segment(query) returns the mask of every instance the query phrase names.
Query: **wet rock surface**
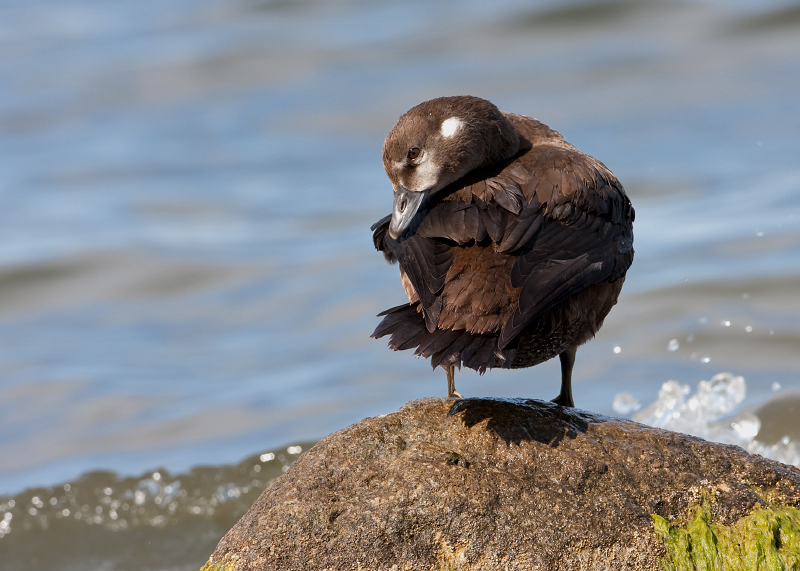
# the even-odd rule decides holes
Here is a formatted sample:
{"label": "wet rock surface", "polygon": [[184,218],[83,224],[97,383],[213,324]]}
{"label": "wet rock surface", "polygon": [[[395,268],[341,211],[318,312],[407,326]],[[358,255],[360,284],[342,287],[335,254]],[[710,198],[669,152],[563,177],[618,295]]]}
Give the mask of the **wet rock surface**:
{"label": "wet rock surface", "polygon": [[748,454],[739,447],[706,442],[698,438],[533,400],[466,399],[424,399],[410,402],[395,413],[361,421],[320,441],[269,487],[222,540],[204,569],[248,570],[295,569],[449,569],[514,570],[543,569],[662,569],[667,553],[663,537],[654,530],[654,515],[665,529],[686,523],[701,503],[719,525],[731,525],[755,510],[779,506],[800,507],[800,469]]}

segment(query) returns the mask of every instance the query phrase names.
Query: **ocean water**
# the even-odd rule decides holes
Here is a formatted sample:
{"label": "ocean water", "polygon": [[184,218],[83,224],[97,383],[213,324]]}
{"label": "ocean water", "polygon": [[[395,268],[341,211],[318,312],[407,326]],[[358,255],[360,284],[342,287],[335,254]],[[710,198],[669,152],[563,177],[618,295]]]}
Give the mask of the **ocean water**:
{"label": "ocean water", "polygon": [[[579,350],[574,374],[576,406],[736,443],[786,462],[796,462],[800,427],[800,3],[771,1],[629,0],[456,2],[307,0],[7,1],[0,3],[0,555],[2,570],[196,570],[261,490],[315,440],[365,417],[392,412],[412,398],[446,394],[445,373],[369,337],[380,311],[405,301],[396,271],[372,247],[369,226],[391,210],[391,188],[380,163],[380,143],[399,115],[426,98],[467,93],[488,98],[504,110],[536,117],[609,166],[623,183],[636,208],[635,258],[620,299],[597,338]],[[458,390],[465,395],[553,398],[559,389],[557,361],[530,370],[457,373]]]}

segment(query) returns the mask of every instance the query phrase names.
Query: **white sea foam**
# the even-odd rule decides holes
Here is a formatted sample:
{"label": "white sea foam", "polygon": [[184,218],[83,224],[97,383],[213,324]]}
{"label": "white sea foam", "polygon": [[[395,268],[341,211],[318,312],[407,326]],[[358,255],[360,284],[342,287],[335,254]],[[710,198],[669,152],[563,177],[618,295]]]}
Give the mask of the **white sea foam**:
{"label": "white sea foam", "polygon": [[[761,422],[757,415],[747,410],[735,411],[746,397],[746,383],[744,378],[730,373],[719,373],[709,381],[699,381],[695,394],[691,396],[691,387],[672,380],[665,382],[662,386],[657,400],[634,415],[632,420],[653,426],[693,435],[713,441],[740,446],[748,451],[788,464],[800,466],[800,448],[797,443],[788,437],[775,444],[767,445],[758,440]],[[627,414],[633,410],[623,405],[636,400],[623,392],[615,397],[614,410],[620,414]]]}
{"label": "white sea foam", "polygon": [[627,393],[618,393],[613,402],[613,408],[615,412],[624,415],[628,415],[641,409],[641,404],[639,400]]}

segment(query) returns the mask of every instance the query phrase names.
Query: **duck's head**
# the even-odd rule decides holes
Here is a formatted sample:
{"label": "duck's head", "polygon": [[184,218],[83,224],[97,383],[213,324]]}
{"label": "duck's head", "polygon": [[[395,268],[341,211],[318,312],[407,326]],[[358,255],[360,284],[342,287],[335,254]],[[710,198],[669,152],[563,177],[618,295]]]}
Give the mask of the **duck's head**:
{"label": "duck's head", "polygon": [[510,158],[519,150],[519,137],[511,121],[490,102],[473,96],[456,96],[432,99],[413,108],[401,116],[386,138],[383,147],[383,164],[394,189],[394,201],[389,233],[395,239],[408,228],[421,205],[428,198],[473,170]]}

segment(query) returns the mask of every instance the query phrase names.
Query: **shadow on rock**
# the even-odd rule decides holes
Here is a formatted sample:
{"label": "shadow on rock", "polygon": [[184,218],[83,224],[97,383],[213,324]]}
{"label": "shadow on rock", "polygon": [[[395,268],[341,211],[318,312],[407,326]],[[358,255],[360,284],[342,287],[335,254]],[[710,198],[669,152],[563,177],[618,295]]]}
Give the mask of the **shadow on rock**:
{"label": "shadow on rock", "polygon": [[590,422],[594,423],[606,421],[603,417],[582,413],[577,410],[560,406],[551,402],[529,399],[465,398],[455,401],[447,416],[461,415],[461,420],[468,429],[487,420],[486,429],[504,440],[508,444],[513,443],[517,445],[524,441],[536,441],[555,448],[566,438],[573,439],[580,433],[585,433]]}

